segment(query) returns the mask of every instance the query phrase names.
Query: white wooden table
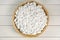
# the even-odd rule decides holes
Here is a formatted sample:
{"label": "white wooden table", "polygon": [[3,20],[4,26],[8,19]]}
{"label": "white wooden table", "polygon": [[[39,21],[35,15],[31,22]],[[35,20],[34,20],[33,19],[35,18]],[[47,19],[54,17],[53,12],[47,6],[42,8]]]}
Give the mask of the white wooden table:
{"label": "white wooden table", "polygon": [[60,0],[37,0],[44,4],[47,9],[48,9],[49,13],[49,24],[46,30],[41,36],[34,38],[25,38],[21,36],[23,35],[19,35],[15,30],[12,25],[12,19],[11,21],[12,17],[12,16],[14,9],[19,5],[16,5],[22,1],[25,1],[23,0],[0,0],[0,40],[60,40]]}

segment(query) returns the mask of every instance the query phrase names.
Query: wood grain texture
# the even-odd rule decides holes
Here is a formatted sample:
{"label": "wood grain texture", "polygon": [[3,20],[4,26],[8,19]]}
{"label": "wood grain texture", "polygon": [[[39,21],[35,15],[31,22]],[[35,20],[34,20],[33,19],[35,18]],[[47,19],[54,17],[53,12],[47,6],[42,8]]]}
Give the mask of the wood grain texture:
{"label": "wood grain texture", "polygon": [[[8,4],[12,5],[13,4],[17,4],[21,2],[25,1],[27,0],[0,0],[0,4]],[[36,0],[34,1],[40,1],[38,2],[44,3],[44,0]]]}
{"label": "wood grain texture", "polygon": [[45,3],[48,4],[60,4],[60,0],[46,0]]}
{"label": "wood grain texture", "polygon": [[[0,5],[0,15],[12,15],[14,11],[17,7],[19,5]],[[53,15],[60,15],[60,5],[54,5],[48,4],[50,5],[46,4],[44,5],[48,11],[50,16]]]}
{"label": "wood grain texture", "polygon": [[[12,16],[0,16],[0,25],[12,25]],[[60,25],[60,19],[59,21],[60,16],[49,16],[49,24],[47,25]]]}
{"label": "wood grain texture", "polygon": [[1,38],[0,40],[60,40],[60,38]]}
{"label": "wood grain texture", "polygon": [[25,38],[21,35],[18,34],[15,30],[12,25],[12,15],[15,9],[18,5],[16,4],[20,4],[18,3],[22,2],[26,0],[0,0],[0,40],[60,40],[60,0],[35,0],[38,1],[44,5],[45,5],[45,6],[47,9],[49,13],[49,24],[46,30],[41,36],[34,38]]}
{"label": "wood grain texture", "polygon": [[[7,38],[11,37],[9,38],[14,37],[12,38],[18,37],[23,38],[23,36],[18,34],[13,27],[14,26],[0,26],[0,37],[4,37],[2,38],[6,37],[5,38],[9,37]],[[60,26],[48,26],[44,33],[40,36],[38,38],[42,37],[40,38],[46,38],[47,36],[47,38],[51,37],[49,38],[54,37],[52,38],[56,37],[60,37]]]}

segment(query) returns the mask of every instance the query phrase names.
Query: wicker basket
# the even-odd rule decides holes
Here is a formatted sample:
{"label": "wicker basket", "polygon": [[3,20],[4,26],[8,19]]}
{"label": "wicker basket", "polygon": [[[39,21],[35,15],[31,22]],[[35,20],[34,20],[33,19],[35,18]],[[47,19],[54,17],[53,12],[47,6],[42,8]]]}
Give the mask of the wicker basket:
{"label": "wicker basket", "polygon": [[[12,17],[12,21],[14,29],[20,34],[21,34],[26,37],[35,37],[42,34],[45,30],[48,24],[49,18],[48,13],[46,9],[43,5],[38,2],[34,0],[28,0],[26,1],[25,1],[19,4],[20,5],[16,8]],[[43,7],[41,8],[45,10],[44,11],[47,17],[48,17],[47,20],[47,25],[44,25],[46,26],[42,29],[44,30],[41,30],[41,33],[39,33],[35,35],[28,34],[30,35],[22,33],[17,27],[15,23],[14,22],[15,17],[16,13],[15,13],[18,9],[18,7],[22,6],[28,2],[35,2]]]}

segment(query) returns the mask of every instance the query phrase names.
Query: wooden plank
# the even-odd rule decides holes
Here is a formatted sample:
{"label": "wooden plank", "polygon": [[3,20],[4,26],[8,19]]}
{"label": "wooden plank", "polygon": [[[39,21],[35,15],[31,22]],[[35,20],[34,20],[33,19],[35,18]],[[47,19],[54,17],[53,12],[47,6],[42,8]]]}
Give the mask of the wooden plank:
{"label": "wooden plank", "polygon": [[[12,4],[10,5],[14,4],[18,4],[18,3],[26,1],[27,0],[0,0],[0,4],[10,4],[8,5]],[[45,1],[43,0],[34,0],[36,1],[40,1],[42,3]]]}
{"label": "wooden plank", "polygon": [[0,16],[0,25],[12,25],[12,17],[10,16]]}
{"label": "wooden plank", "polygon": [[0,38],[0,40],[43,40],[43,38]]}
{"label": "wooden plank", "polygon": [[60,4],[60,0],[45,0],[45,3],[48,4]]}
{"label": "wooden plank", "polygon": [[0,4],[19,4],[17,3],[21,2],[25,0],[0,0]]}
{"label": "wooden plank", "polygon": [[[0,4],[17,4],[24,1],[26,0],[0,0]],[[40,1],[42,3],[46,2],[44,3],[48,4],[60,4],[60,0],[37,0]]]}
{"label": "wooden plank", "polygon": [[47,37],[51,38],[49,37],[54,38],[60,38],[60,26],[55,26],[57,25],[53,26],[48,26],[45,32],[44,32],[42,37],[44,37],[49,38]]}
{"label": "wooden plank", "polygon": [[45,4],[45,6],[48,11],[49,15],[54,15],[52,16],[57,15],[59,16],[60,14],[60,5],[53,5],[55,4],[51,5]]}
{"label": "wooden plank", "polygon": [[60,38],[0,38],[0,40],[60,40]]}
{"label": "wooden plank", "polygon": [[0,37],[5,37],[10,36],[8,37],[12,36],[10,37],[15,36],[20,36],[17,32],[16,34],[15,28],[14,30],[13,26],[0,26]]}
{"label": "wooden plank", "polygon": [[17,5],[0,5],[0,15],[12,15]]}
{"label": "wooden plank", "polygon": [[60,18],[59,20],[60,16],[49,16],[49,25],[60,25]]}
{"label": "wooden plank", "polygon": [[[0,26],[0,38],[22,38],[23,36],[18,34],[13,27],[14,26]],[[60,36],[60,26],[48,26],[44,33],[37,38],[59,38]]]}
{"label": "wooden plank", "polygon": [[[0,25],[12,25],[12,16],[0,16]],[[60,16],[49,16],[49,25],[60,25],[60,19],[59,21]]]}
{"label": "wooden plank", "polygon": [[44,40],[60,40],[60,38],[44,38]]}
{"label": "wooden plank", "polygon": [[0,38],[2,40],[60,40],[60,38]]}
{"label": "wooden plank", "polygon": [[[0,15],[12,15],[14,11],[17,7],[19,5],[0,5]],[[45,6],[49,13],[47,14],[52,15],[60,15],[60,5],[46,5],[45,3],[44,7]]]}

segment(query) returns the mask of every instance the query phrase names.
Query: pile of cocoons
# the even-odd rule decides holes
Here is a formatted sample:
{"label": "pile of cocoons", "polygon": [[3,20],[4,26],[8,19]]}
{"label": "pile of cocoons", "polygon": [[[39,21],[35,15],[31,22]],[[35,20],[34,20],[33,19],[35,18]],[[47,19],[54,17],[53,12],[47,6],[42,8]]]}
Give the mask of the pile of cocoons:
{"label": "pile of cocoons", "polygon": [[47,23],[47,16],[45,12],[44,11],[44,10],[41,5],[36,5],[36,2],[29,2],[27,3],[22,6],[18,7],[18,8],[15,13],[16,13],[15,16],[14,22],[15,22],[17,29],[21,29],[18,31],[20,31],[24,34],[33,35],[37,35],[35,34],[41,33],[41,32]]}

